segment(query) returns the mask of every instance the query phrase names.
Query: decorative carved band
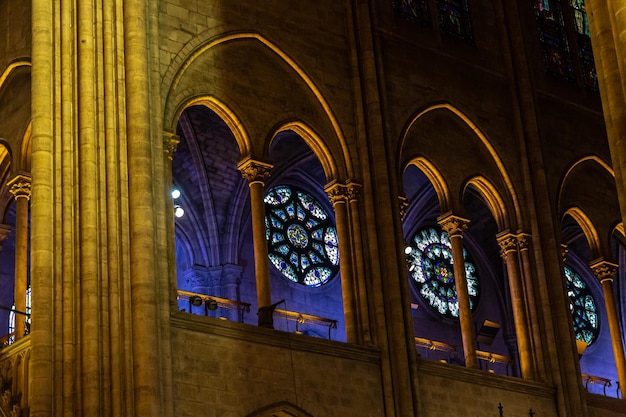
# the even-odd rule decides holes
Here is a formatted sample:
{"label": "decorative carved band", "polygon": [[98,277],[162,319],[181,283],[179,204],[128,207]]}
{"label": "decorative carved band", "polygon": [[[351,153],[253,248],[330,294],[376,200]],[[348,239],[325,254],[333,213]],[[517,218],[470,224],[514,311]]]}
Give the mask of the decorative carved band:
{"label": "decorative carved band", "polygon": [[348,199],[351,203],[357,201],[360,196],[360,191],[361,185],[355,182],[349,181],[346,183],[348,190]]}
{"label": "decorative carved band", "polygon": [[508,253],[512,252],[517,251],[518,247],[518,241],[517,236],[510,233],[505,233],[505,234],[497,236],[497,241],[500,248],[500,254],[504,259]]}
{"label": "decorative carved band", "polygon": [[337,203],[345,203],[349,200],[350,192],[349,188],[345,185],[338,182],[332,182],[326,186],[325,189],[331,203],[334,205]]}
{"label": "decorative carved band", "polygon": [[612,282],[616,274],[618,269],[618,265],[601,259],[593,262],[590,266],[593,272],[600,282],[608,281]]}
{"label": "decorative carved band", "polygon": [[462,237],[463,232],[467,229],[469,223],[469,219],[462,218],[448,213],[441,216],[437,219],[439,224],[446,233],[451,237],[458,236]]}
{"label": "decorative carved band", "polygon": [[517,235],[518,247],[520,251],[528,250],[530,245],[530,235],[525,233],[518,233]]}
{"label": "decorative carved band", "polygon": [[23,174],[19,174],[7,183],[10,192],[14,195],[15,199],[23,197],[30,200],[31,192],[31,177]]}
{"label": "decorative carved band", "polygon": [[249,158],[242,161],[238,166],[243,178],[247,180],[250,183],[259,182],[264,183],[265,179],[270,175],[271,169],[274,167],[270,164],[258,161]]}

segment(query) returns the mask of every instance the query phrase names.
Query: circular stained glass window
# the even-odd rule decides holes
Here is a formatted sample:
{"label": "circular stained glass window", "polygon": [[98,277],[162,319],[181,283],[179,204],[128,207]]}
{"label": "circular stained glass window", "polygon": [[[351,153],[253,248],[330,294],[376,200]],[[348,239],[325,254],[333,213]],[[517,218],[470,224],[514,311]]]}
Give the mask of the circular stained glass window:
{"label": "circular stained glass window", "polygon": [[266,236],[268,240],[268,257],[273,266],[286,278],[297,283],[313,287],[318,287],[330,281],[338,271],[339,255],[336,230],[330,217],[321,204],[308,194],[293,187],[279,186],[270,189],[264,199],[266,207]]}
{"label": "circular stained glass window", "polygon": [[586,342],[588,346],[593,343],[599,332],[599,327],[598,314],[595,301],[588,287],[579,275],[570,268],[565,265],[564,270],[567,283],[568,296],[570,303],[570,311],[572,315],[574,331],[578,341]]}
{"label": "circular stained glass window", "polygon": [[[455,285],[453,269],[452,251],[449,237],[446,232],[431,227],[420,230],[413,238],[405,250],[410,275],[417,287],[420,295],[432,308],[442,315],[451,318],[458,318],[459,314],[458,300]],[[471,310],[477,306],[479,295],[479,283],[475,268],[464,249],[465,269]]]}

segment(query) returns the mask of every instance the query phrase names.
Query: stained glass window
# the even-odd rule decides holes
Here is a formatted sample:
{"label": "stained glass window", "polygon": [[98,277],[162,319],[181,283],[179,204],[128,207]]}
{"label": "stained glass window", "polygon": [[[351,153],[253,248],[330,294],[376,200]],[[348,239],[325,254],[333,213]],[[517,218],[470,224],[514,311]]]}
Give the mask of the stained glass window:
{"label": "stained glass window", "polygon": [[[417,287],[419,294],[433,309],[442,315],[451,318],[457,318],[459,314],[458,300],[455,285],[452,261],[452,251],[449,237],[447,233],[433,227],[429,227],[421,230],[414,236],[405,250],[410,275]],[[466,250],[464,250],[465,270],[470,300],[470,308],[474,309],[478,303],[479,293],[479,282],[475,268]]]}
{"label": "stained glass window", "polygon": [[[534,0],[540,40],[543,47],[545,65],[548,73],[570,81],[575,81],[575,67],[573,58],[577,57],[576,67],[580,74],[585,86],[594,90],[598,89],[596,73],[590,38],[588,18],[583,0]],[[562,4],[566,1],[569,6],[569,10],[564,10]],[[568,27],[571,34],[575,34],[575,38],[568,39]]]}
{"label": "stained glass window", "polygon": [[[29,286],[26,293],[26,309],[25,313],[27,314],[25,319],[26,329],[28,333],[31,320],[30,318],[31,308],[31,287]],[[15,304],[12,305],[12,310],[9,314],[9,318],[8,329],[9,334],[14,333],[15,329]],[[8,343],[13,343],[15,340],[15,336],[13,335],[8,338]]]}
{"label": "stained glass window", "polygon": [[473,40],[469,9],[467,0],[437,0],[440,26],[442,33],[467,41],[472,42]]}
{"label": "stained glass window", "polygon": [[430,25],[428,9],[427,0],[394,0],[393,2],[394,10],[401,16],[409,20],[425,25]]}
{"label": "stained glass window", "polygon": [[576,32],[578,48],[578,53],[580,61],[583,80],[585,86],[596,90],[598,89],[597,76],[591,44],[588,19],[584,2],[583,0],[569,0],[572,11]]}
{"label": "stained glass window", "polygon": [[277,186],[269,190],[265,198],[266,212],[266,235],[268,242],[268,256],[271,263],[286,278],[294,282],[308,286],[317,287],[323,285],[332,279],[338,271],[339,259],[338,243],[336,230],[330,217],[321,204],[308,194],[294,187],[286,186]]}
{"label": "stained glass window", "polygon": [[564,270],[567,283],[568,296],[570,303],[570,310],[573,320],[573,325],[576,339],[585,342],[589,345],[593,343],[597,336],[599,331],[599,326],[598,315],[596,305],[592,295],[587,286],[578,273],[565,265]]}
{"label": "stained glass window", "polygon": [[574,73],[563,13],[560,2],[560,0],[535,0],[535,8],[539,33],[539,37],[543,47],[544,61],[547,72],[570,81],[574,80]]}

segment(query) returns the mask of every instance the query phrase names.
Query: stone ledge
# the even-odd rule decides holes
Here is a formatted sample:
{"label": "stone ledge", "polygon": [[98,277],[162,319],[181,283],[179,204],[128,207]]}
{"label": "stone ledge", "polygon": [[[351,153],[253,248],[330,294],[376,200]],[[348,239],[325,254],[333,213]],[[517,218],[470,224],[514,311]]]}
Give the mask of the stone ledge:
{"label": "stone ledge", "polygon": [[252,343],[256,343],[301,351],[326,355],[375,364],[380,364],[380,350],[374,347],[349,344],[269,329],[262,328],[246,324],[238,323],[181,312],[176,312],[171,315],[171,324],[172,328],[198,332],[223,337],[242,340]]}
{"label": "stone ledge", "polygon": [[604,409],[612,411],[617,411],[626,413],[626,403],[623,399],[619,399],[591,393],[586,393],[586,401],[588,406],[596,408]]}
{"label": "stone ledge", "polygon": [[441,363],[418,358],[418,374],[420,377],[424,375],[437,376],[453,381],[459,381],[504,390],[546,398],[554,398],[556,391],[556,386],[535,381],[529,381],[514,377],[494,374],[475,369],[469,369],[461,366]]}

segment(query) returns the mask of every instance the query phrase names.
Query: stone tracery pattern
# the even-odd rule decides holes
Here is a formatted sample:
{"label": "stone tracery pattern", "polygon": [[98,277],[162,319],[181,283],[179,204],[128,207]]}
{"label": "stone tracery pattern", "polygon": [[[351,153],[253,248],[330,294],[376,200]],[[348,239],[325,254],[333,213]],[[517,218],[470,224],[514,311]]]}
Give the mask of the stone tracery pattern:
{"label": "stone tracery pattern", "polygon": [[572,315],[575,336],[577,340],[585,342],[589,345],[595,341],[599,332],[599,321],[596,304],[589,289],[578,273],[565,265],[564,270],[567,283],[568,296],[570,303],[570,311]]}
{"label": "stone tracery pattern", "polygon": [[[431,227],[420,230],[413,238],[405,250],[410,276],[417,285],[419,293],[426,302],[440,314],[449,318],[459,318],[458,300],[455,286],[452,259],[452,251],[448,233]],[[465,270],[470,300],[470,308],[474,309],[478,303],[479,293],[479,283],[475,268],[469,259],[466,251],[464,249]]]}
{"label": "stone tracery pattern", "polygon": [[266,210],[266,236],[268,240],[268,257],[276,269],[285,277],[291,281],[311,287],[318,287],[327,283],[337,274],[339,262],[339,255],[337,233],[330,217],[322,205],[311,196],[303,191],[293,187],[279,186],[269,190],[265,198]]}

